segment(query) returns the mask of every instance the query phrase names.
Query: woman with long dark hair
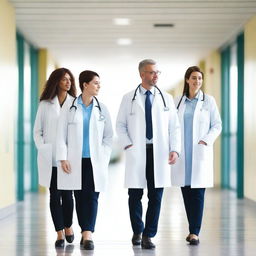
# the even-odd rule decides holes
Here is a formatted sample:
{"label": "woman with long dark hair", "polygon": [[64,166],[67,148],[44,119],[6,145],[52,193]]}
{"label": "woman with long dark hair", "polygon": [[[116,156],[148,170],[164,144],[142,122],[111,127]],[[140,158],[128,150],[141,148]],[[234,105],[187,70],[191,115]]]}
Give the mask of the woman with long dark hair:
{"label": "woman with long dark hair", "polygon": [[222,125],[219,113],[215,100],[212,96],[205,94],[201,89],[203,83],[204,75],[198,66],[193,66],[188,68],[185,74],[183,94],[176,99],[176,105],[181,126],[182,149],[179,159],[172,168],[172,175],[171,179],[174,186],[180,186],[185,206],[187,217],[189,224],[189,234],[185,239],[191,245],[198,245],[199,241],[199,234],[201,227],[203,212],[205,188],[213,186],[213,146],[214,142],[222,130]]}
{"label": "woman with long dark hair", "polygon": [[74,236],[72,228],[73,208],[73,194],[72,190],[59,190],[58,187],[59,180],[57,177],[56,146],[56,137],[58,120],[61,108],[64,106],[76,96],[76,90],[74,78],[70,70],[63,68],[58,68],[52,72],[45,85],[45,87],[41,95],[38,109],[34,126],[34,139],[38,152],[38,162],[39,184],[46,187],[49,187],[50,195],[50,209],[52,218],[57,234],[57,239],[55,243],[55,247],[64,247],[65,239],[66,237],[67,242],[72,243],[74,239]]}

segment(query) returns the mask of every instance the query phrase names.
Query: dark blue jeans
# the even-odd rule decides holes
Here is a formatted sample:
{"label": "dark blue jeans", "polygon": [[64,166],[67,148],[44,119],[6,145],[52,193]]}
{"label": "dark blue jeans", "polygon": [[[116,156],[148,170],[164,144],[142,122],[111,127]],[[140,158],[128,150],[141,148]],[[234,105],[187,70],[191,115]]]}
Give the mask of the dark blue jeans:
{"label": "dark blue jeans", "polygon": [[142,218],[142,205],[141,201],[143,194],[143,189],[134,189],[132,188],[128,189],[128,193],[129,197],[128,201],[129,207],[130,218],[133,231],[134,234],[138,234],[142,233],[144,235],[142,236],[153,237],[156,235],[157,231],[158,223],[160,212],[162,196],[163,192],[163,188],[155,188],[154,179],[154,172],[153,151],[153,147],[151,148],[147,148],[146,163],[146,174],[148,194],[148,205],[146,214],[145,227]]}
{"label": "dark blue jeans", "polygon": [[202,219],[203,215],[204,201],[205,188],[191,188],[190,186],[186,186],[181,188],[182,193],[186,212],[188,221],[189,223],[189,233],[192,234],[199,235],[199,234],[201,227]]}
{"label": "dark blue jeans", "polygon": [[73,191],[69,190],[58,190],[57,187],[57,167],[53,167],[52,170],[52,174],[50,188],[49,187],[50,195],[50,208],[51,214],[55,228],[56,232],[62,230],[66,227],[67,228],[71,227],[72,223],[73,213],[74,204],[73,203]]}
{"label": "dark blue jeans", "polygon": [[82,190],[75,190],[74,193],[76,201],[76,208],[78,220],[82,232],[85,231],[89,231],[94,232],[97,214],[99,192],[95,192],[94,180],[93,175],[93,171],[92,167],[91,160],[90,158],[83,158],[82,161]]}

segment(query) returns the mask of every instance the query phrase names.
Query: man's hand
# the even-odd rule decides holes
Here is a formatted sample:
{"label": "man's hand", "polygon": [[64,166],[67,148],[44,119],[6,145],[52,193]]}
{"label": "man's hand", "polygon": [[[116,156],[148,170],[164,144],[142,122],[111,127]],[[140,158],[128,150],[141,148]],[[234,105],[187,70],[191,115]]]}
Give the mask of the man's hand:
{"label": "man's hand", "polygon": [[178,158],[178,156],[177,152],[173,152],[175,151],[169,153],[169,162],[167,162],[171,165],[175,164]]}
{"label": "man's hand", "polygon": [[133,146],[132,144],[128,145],[123,149],[125,150]]}
{"label": "man's hand", "polygon": [[64,172],[68,173],[69,175],[71,172],[71,168],[70,164],[68,160],[61,160],[61,166]]}

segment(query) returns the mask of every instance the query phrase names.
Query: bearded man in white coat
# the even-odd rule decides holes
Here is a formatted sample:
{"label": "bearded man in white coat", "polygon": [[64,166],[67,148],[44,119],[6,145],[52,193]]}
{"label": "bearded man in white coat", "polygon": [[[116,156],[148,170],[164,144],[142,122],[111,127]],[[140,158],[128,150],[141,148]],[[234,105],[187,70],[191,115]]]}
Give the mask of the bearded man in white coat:
{"label": "bearded man in white coat", "polygon": [[[163,191],[163,188],[171,186],[170,177],[170,165],[175,164],[180,152],[181,144],[181,138],[179,121],[172,96],[160,90],[156,85],[160,74],[155,61],[147,58],[139,63],[139,72],[141,79],[141,84],[134,90],[124,95],[120,107],[117,119],[116,127],[120,142],[125,151],[126,158],[125,177],[125,186],[128,190],[129,200],[128,199],[131,224],[133,230],[132,245],[140,245],[144,249],[152,249],[156,247],[150,239],[156,235]],[[148,189],[148,207],[146,213],[145,225],[142,219],[142,205],[141,201],[144,187]]]}

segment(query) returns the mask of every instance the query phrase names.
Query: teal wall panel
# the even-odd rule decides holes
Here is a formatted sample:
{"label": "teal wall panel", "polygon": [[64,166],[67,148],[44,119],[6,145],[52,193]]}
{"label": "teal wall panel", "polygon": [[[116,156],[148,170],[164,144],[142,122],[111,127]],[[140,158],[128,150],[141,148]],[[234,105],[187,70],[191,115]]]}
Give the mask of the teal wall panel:
{"label": "teal wall panel", "polygon": [[19,201],[24,199],[24,41],[23,37],[19,34],[17,32],[17,51],[18,73],[18,106],[17,104],[18,109],[17,114],[18,112],[17,129],[17,166],[16,184],[17,192],[17,198]]}
{"label": "teal wall panel", "polygon": [[[31,46],[30,47],[30,53],[31,73],[31,113],[30,111],[31,116],[30,121],[31,119],[31,130],[32,132],[33,130],[34,123],[36,115],[38,104],[38,57],[39,53],[38,50]],[[37,161],[37,153],[34,142],[33,137],[33,133],[31,132],[31,140],[30,151],[31,159],[30,157],[31,164],[30,162],[31,172],[30,180],[31,182],[31,191],[34,192],[38,191],[38,182]]]}
{"label": "teal wall panel", "polygon": [[237,38],[237,55],[238,77],[238,105],[237,130],[237,197],[239,198],[243,198],[244,196],[244,35],[242,32]]}
{"label": "teal wall panel", "polygon": [[[38,58],[39,52],[31,44],[27,43],[22,35],[18,31],[16,35],[17,39],[17,51],[18,73],[18,106],[17,114],[18,112],[17,122],[17,145],[16,149],[17,161],[16,165],[17,173],[16,177],[17,199],[20,201],[24,199],[25,190],[34,192],[38,191],[38,183],[37,160],[37,152],[34,144],[33,135],[33,127],[38,105]],[[30,61],[25,61],[27,57]],[[27,73],[29,69],[31,73]],[[25,107],[29,114],[25,111]],[[29,102],[25,101],[26,98]]]}
{"label": "teal wall panel", "polygon": [[229,160],[230,152],[230,145],[229,143],[230,131],[229,108],[230,104],[229,99],[230,77],[230,71],[229,73],[230,65],[230,47],[226,47],[221,53],[221,108],[222,124],[221,147],[221,187],[224,188],[229,188],[230,172],[229,174],[230,166],[230,158]]}

